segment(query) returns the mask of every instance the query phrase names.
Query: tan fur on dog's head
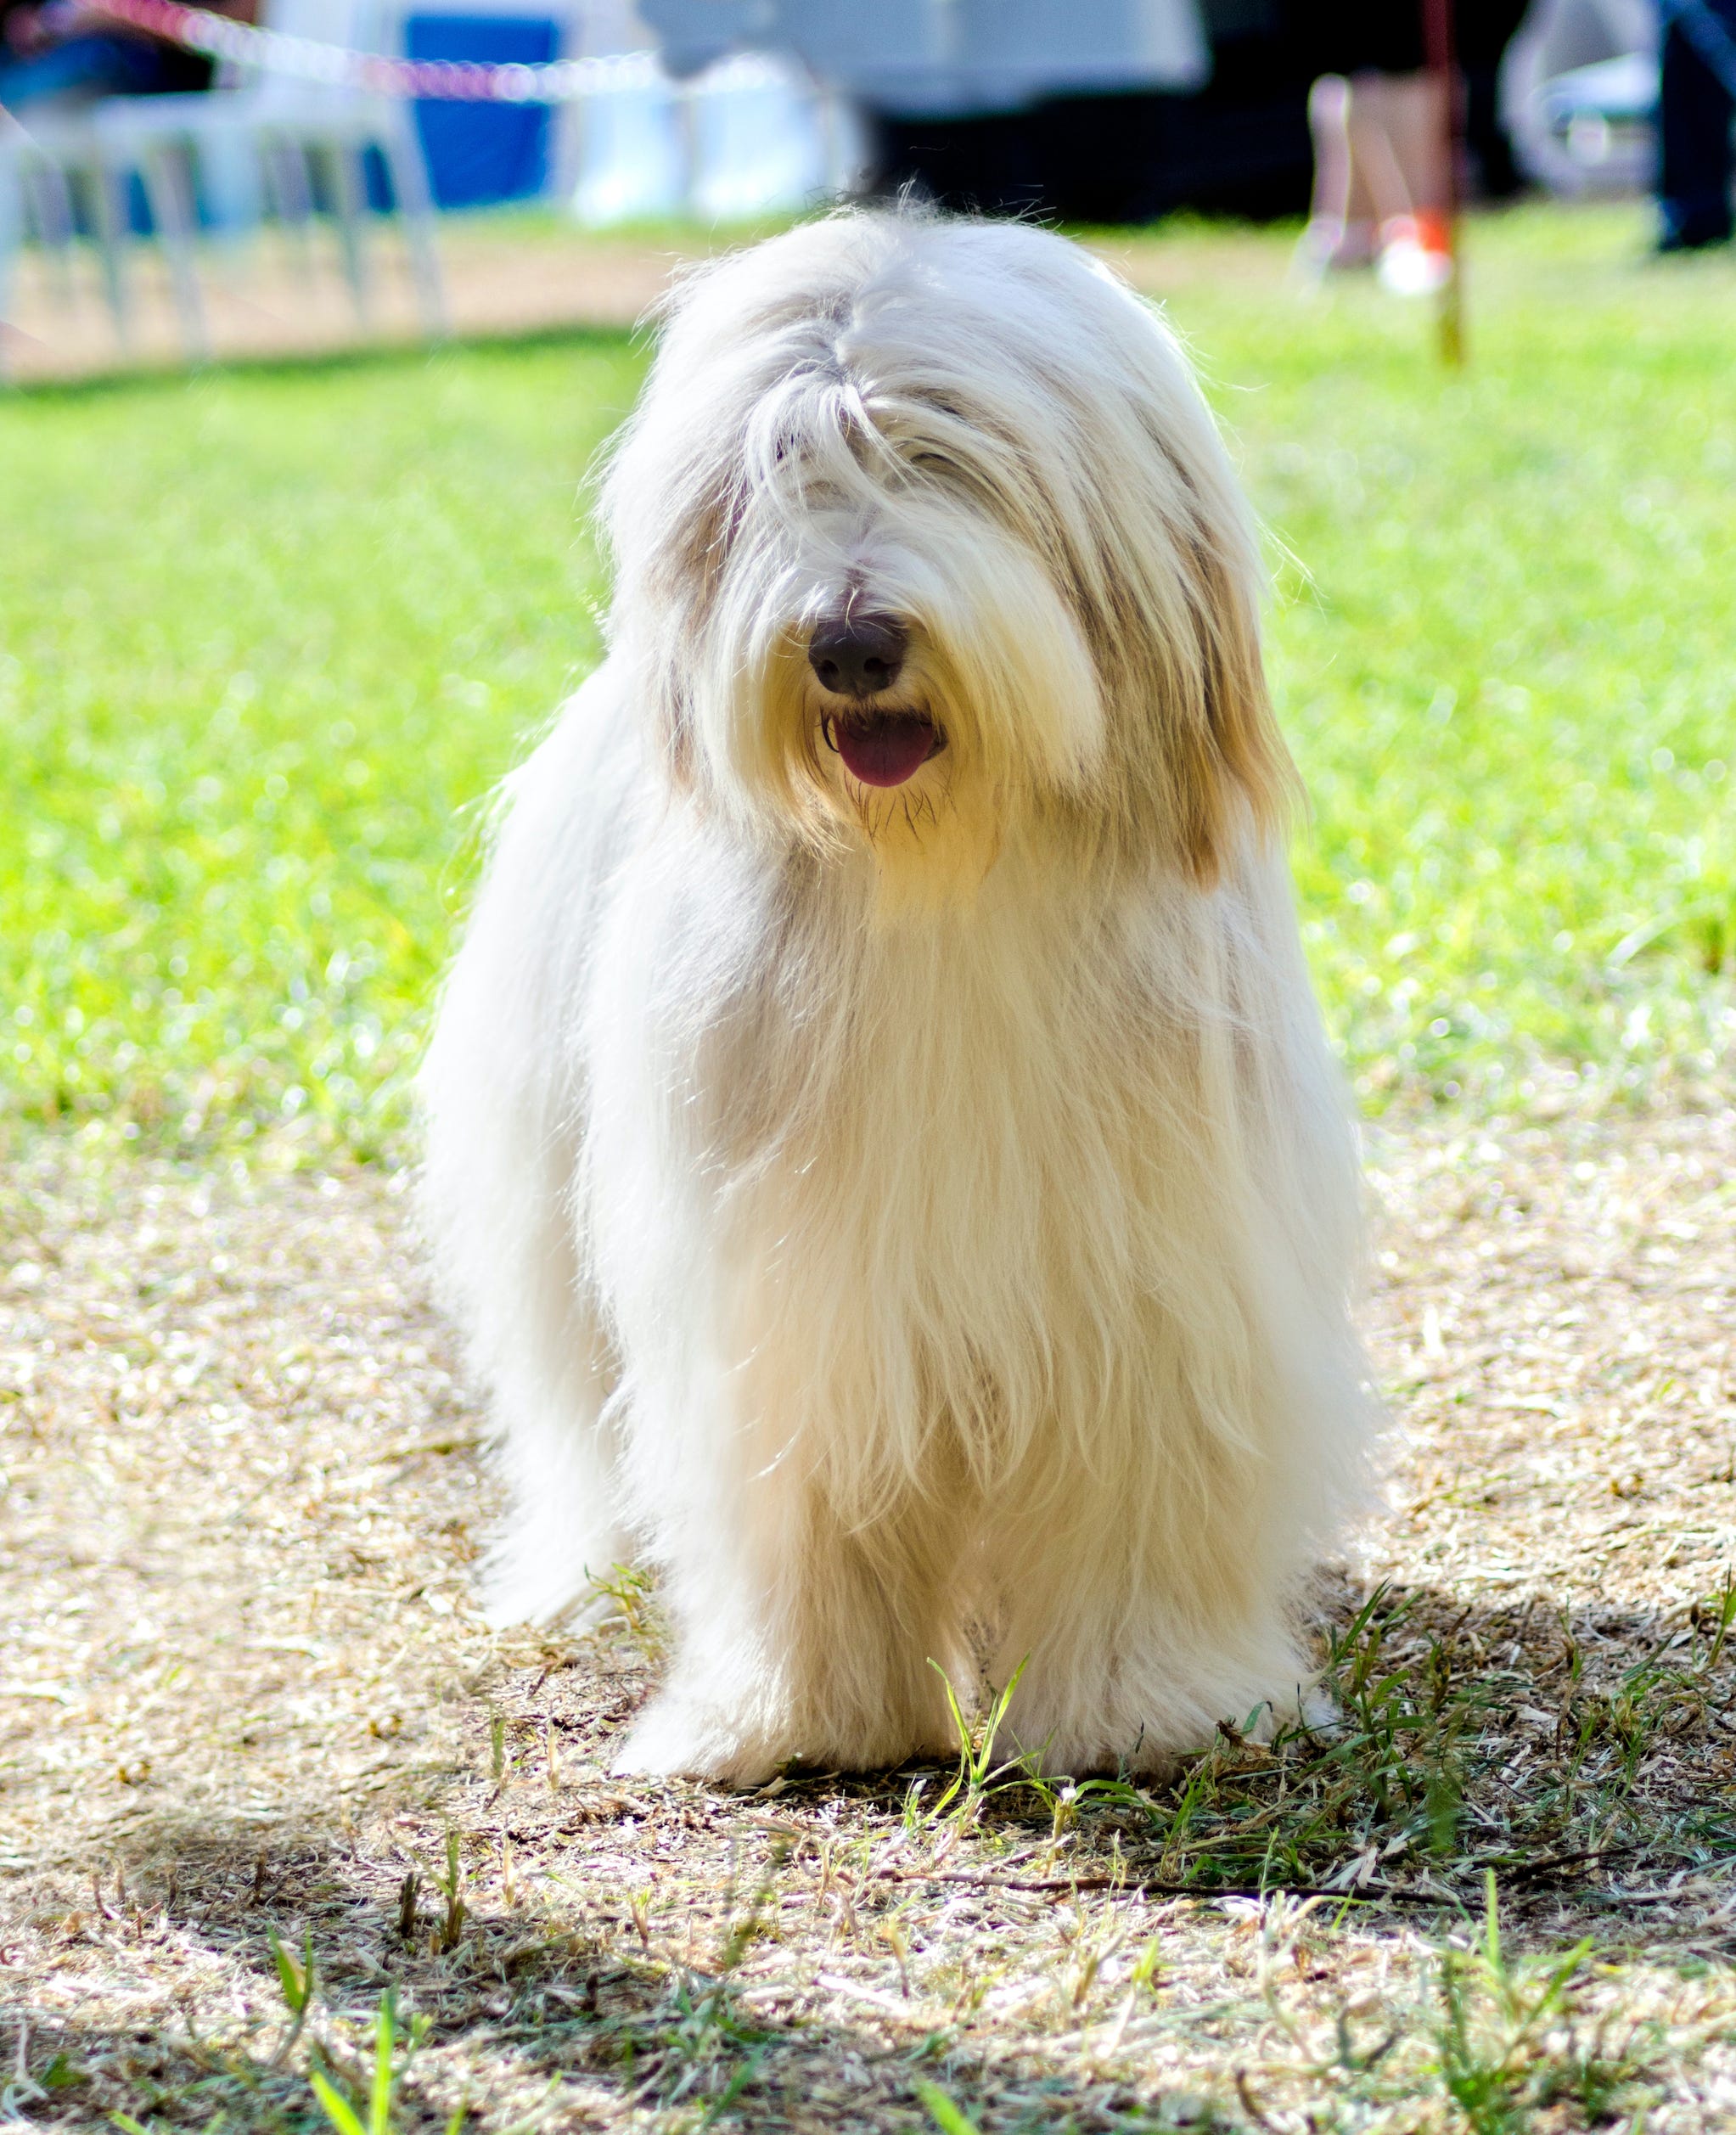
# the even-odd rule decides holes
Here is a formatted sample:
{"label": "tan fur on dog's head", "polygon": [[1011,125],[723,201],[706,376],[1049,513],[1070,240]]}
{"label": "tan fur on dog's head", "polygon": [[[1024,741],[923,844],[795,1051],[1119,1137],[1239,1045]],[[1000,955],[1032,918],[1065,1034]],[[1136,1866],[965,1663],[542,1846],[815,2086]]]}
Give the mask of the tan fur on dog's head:
{"label": "tan fur on dog's head", "polygon": [[[846,213],[803,228],[694,275],[678,296],[648,390],[616,452],[605,490],[605,524],[619,567],[612,638],[630,665],[674,784],[757,834],[830,852],[867,845],[895,896],[941,902],[970,895],[1009,841],[1106,866],[1166,863],[1204,885],[1216,880],[1234,836],[1282,826],[1295,777],[1270,713],[1258,639],[1261,572],[1248,520],[1215,427],[1175,339],[1149,307],[1076,245],[1031,227],[959,224],[902,213]],[[910,642],[885,710],[930,719],[945,746],[890,791],[862,785],[823,743],[830,704],[806,655],[816,622],[854,600],[898,619]]]}

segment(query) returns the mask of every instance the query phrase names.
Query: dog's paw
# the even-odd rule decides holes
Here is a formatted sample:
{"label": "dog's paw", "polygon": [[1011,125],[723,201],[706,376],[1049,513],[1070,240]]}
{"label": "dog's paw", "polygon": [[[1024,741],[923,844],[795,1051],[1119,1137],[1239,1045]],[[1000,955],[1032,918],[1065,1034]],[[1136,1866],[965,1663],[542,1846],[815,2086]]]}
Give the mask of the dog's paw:
{"label": "dog's paw", "polygon": [[1310,1732],[1331,1737],[1344,1732],[1345,1716],[1341,1708],[1329,1691],[1317,1683],[1300,1691],[1295,1697],[1278,1710],[1275,1723],[1261,1739],[1269,1739],[1280,1726],[1299,1727]]}
{"label": "dog's paw", "polygon": [[739,1789],[766,1784],[789,1759],[789,1751],[746,1734],[720,1715],[677,1694],[655,1696],[632,1725],[610,1768],[616,1776],[681,1776],[706,1779]]}
{"label": "dog's paw", "polygon": [[1190,1756],[1205,1744],[1180,1745],[1137,1728],[1112,1737],[1096,1728],[1087,1730],[1050,1731],[1041,1737],[1009,1733],[1006,1745],[1031,1771],[1049,1779],[1081,1779],[1095,1777],[1124,1777],[1165,1782],[1176,1777]]}

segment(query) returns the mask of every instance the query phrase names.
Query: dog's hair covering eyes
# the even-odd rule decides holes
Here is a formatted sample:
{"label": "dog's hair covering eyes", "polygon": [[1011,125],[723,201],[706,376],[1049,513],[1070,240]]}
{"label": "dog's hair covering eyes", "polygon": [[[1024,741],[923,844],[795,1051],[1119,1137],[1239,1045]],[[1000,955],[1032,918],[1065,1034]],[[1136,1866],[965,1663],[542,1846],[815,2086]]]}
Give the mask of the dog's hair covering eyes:
{"label": "dog's hair covering eyes", "polygon": [[[1002,830],[1010,806],[1041,809],[1081,837],[1137,857],[1165,851],[1209,881],[1239,821],[1279,830],[1294,793],[1294,774],[1270,711],[1258,641],[1261,576],[1250,524],[1211,417],[1169,330],[1108,272],[1057,271],[1051,238],[1029,228],[864,218],[817,225],[693,276],[679,296],[651,384],[619,444],[605,489],[604,522],[620,573],[616,643],[634,663],[676,776],[721,806],[753,804],[744,786],[805,744],[793,733],[756,759],[736,711],[716,705],[741,675],[760,688],[779,621],[797,632],[809,618],[818,521],[847,531],[925,512],[938,549],[981,548],[989,529],[1050,582],[1056,612],[1023,610],[1027,630],[1070,631],[1092,671],[1096,705],[1035,765],[1009,763],[1003,737],[986,731],[957,776],[994,780]],[[987,622],[968,618],[952,632],[968,643]]]}
{"label": "dog's hair covering eyes", "polygon": [[486,877],[447,987],[420,1087],[429,1129],[423,1204],[439,1278],[488,1399],[514,1502],[489,1574],[500,1620],[573,1614],[617,1558],[655,1566],[674,1632],[666,1680],[623,1740],[620,1766],[761,1784],[787,1760],[857,1767],[957,1747],[944,1688],[1020,1679],[1003,1739],[1054,1772],[1158,1767],[1229,1722],[1296,1711],[1308,1671],[1295,1610],[1310,1566],[1359,1487],[1372,1404],[1346,1306],[1359,1237],[1355,1145],[1301,957],[1280,836],[1292,781],[1261,671],[1256,553],[1225,453],[1178,346],[1152,312],[1079,249],[1037,229],[850,213],[795,230],[692,277],[673,304],[650,379],[608,467],[603,514],[617,573],[607,657],[508,789]]}

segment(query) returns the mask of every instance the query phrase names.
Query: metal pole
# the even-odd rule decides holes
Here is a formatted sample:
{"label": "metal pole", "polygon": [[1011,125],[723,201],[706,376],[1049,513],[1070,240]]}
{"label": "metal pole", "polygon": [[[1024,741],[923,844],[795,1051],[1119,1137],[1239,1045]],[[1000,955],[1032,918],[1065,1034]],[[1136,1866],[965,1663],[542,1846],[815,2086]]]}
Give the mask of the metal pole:
{"label": "metal pole", "polygon": [[1441,290],[1438,314],[1440,346],[1443,362],[1457,368],[1465,359],[1459,189],[1461,87],[1457,64],[1453,0],[1422,0],[1423,25],[1428,69],[1440,84],[1444,116],[1446,166],[1445,224],[1451,271]]}

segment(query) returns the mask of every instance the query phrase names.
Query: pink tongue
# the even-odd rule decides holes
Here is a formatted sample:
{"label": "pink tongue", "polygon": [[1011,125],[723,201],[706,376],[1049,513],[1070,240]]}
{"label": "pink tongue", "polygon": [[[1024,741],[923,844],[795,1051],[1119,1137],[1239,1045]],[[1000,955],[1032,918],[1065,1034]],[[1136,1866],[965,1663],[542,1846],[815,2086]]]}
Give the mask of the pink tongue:
{"label": "pink tongue", "polygon": [[935,736],[932,721],[913,716],[879,716],[856,722],[835,721],[834,730],[838,752],[851,774],[863,784],[879,788],[896,787],[910,778],[933,751]]}

